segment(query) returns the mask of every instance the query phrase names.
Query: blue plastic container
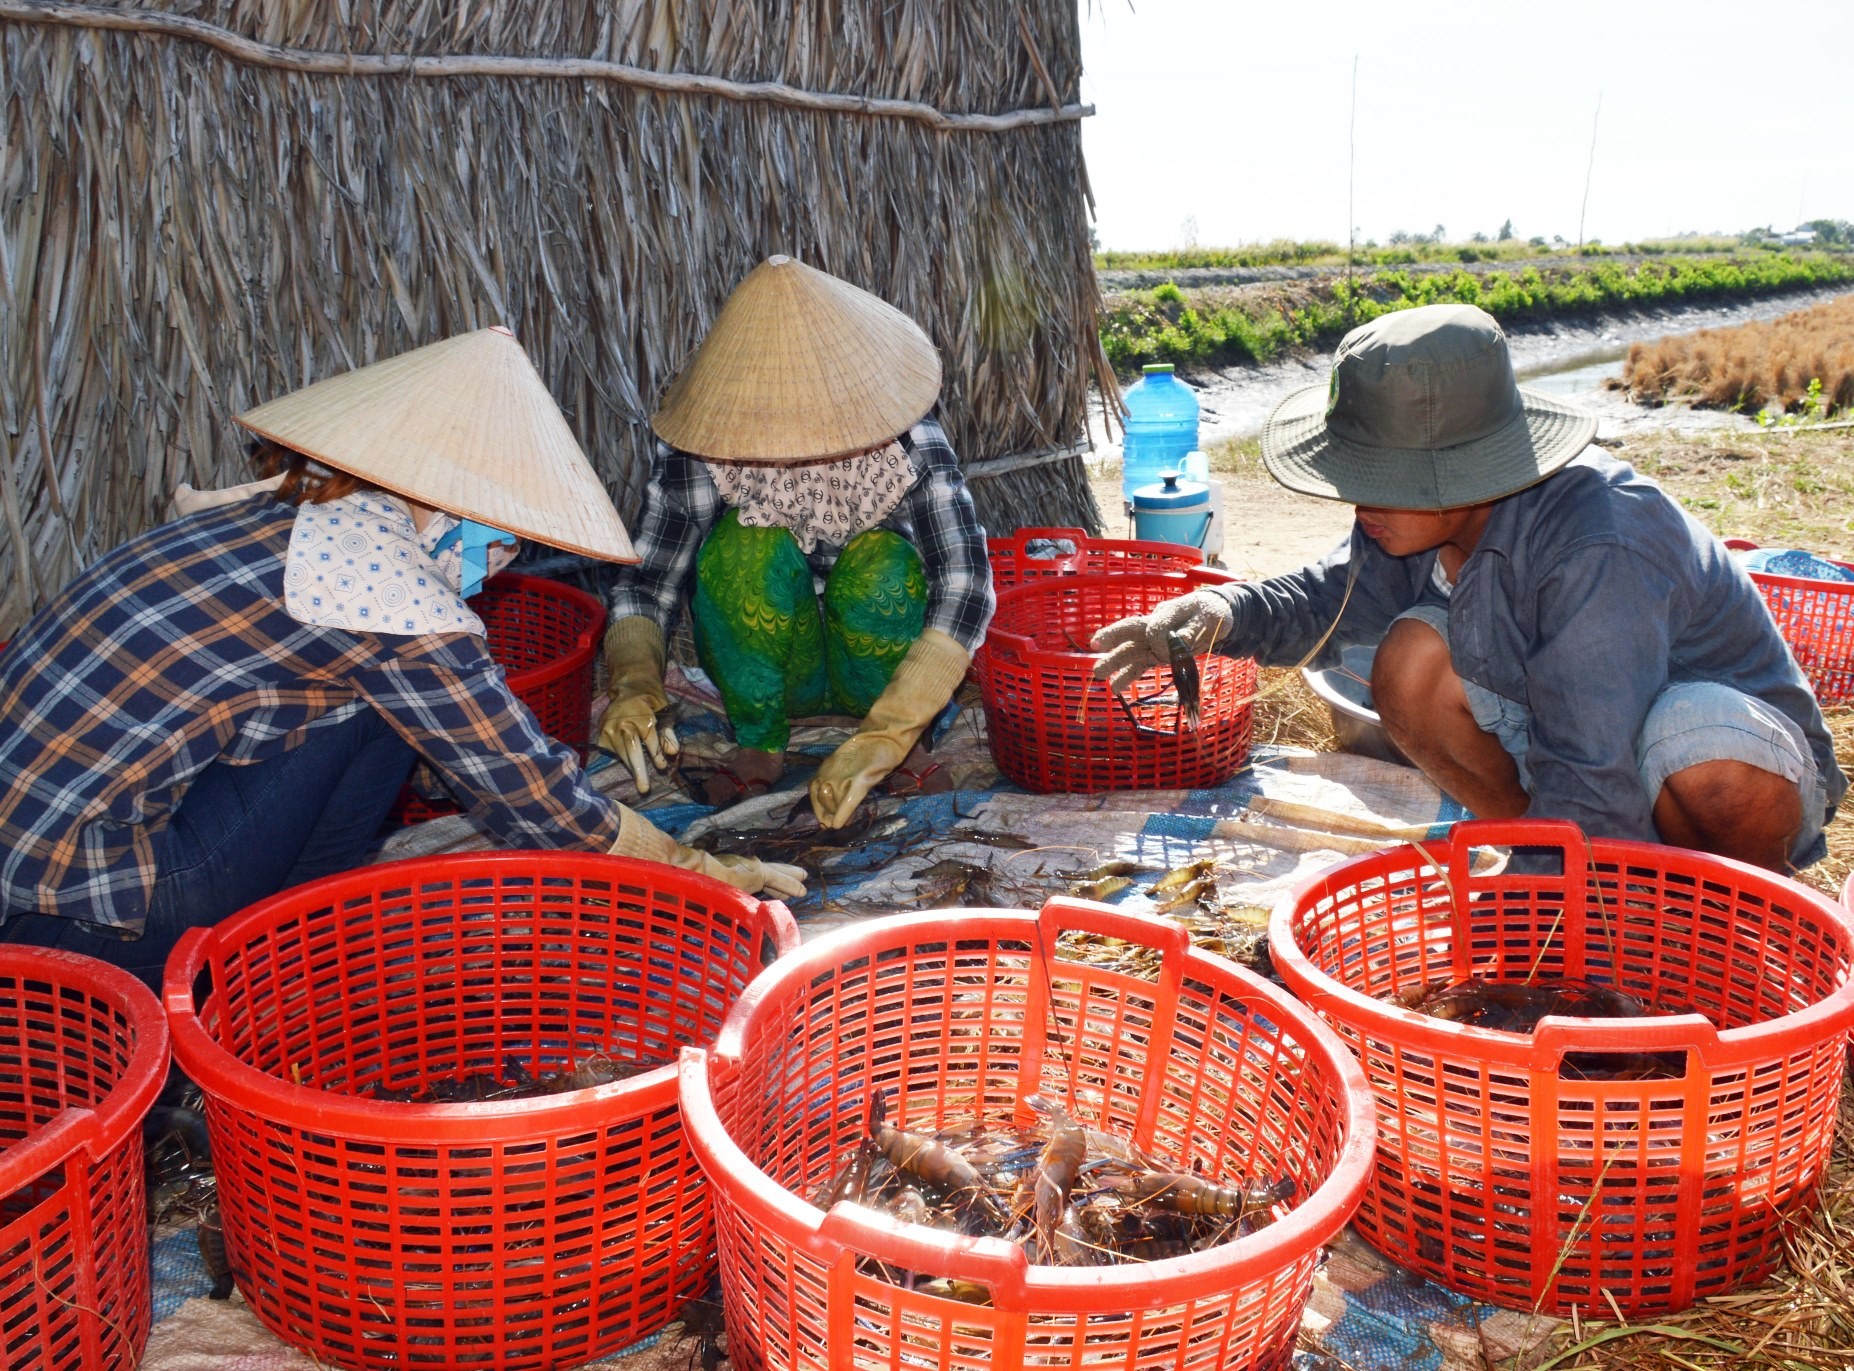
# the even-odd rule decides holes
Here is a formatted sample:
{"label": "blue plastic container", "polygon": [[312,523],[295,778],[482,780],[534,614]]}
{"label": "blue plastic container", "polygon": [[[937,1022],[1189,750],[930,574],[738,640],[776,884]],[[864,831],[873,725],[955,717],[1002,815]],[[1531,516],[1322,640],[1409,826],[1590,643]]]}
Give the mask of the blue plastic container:
{"label": "blue plastic container", "polygon": [[1192,390],[1176,378],[1171,364],[1146,365],[1143,378],[1125,392],[1126,417],[1123,451],[1123,498],[1130,506],[1134,491],[1159,480],[1165,471],[1179,472],[1187,455],[1198,448],[1199,403]]}
{"label": "blue plastic container", "polygon": [[1132,506],[1135,535],[1140,540],[1164,541],[1202,548],[1213,514],[1209,488],[1206,484],[1185,480],[1175,471],[1166,471],[1159,482],[1143,486],[1133,492]]}

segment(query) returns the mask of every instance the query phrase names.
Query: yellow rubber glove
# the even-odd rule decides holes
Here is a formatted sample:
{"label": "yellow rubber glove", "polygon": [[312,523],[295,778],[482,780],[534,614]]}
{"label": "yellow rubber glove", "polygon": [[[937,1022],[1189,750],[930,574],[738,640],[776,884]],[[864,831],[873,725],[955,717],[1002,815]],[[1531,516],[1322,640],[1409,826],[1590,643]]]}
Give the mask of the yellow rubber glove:
{"label": "yellow rubber glove", "polygon": [[901,764],[922,732],[943,709],[965,676],[970,659],[968,651],[943,631],[928,627],[914,642],[855,733],[826,758],[810,785],[810,797],[820,825],[832,829],[848,822],[870,789]]}
{"label": "yellow rubber glove", "polygon": [[620,803],[621,822],[619,835],[610,850],[611,854],[661,862],[708,876],[751,894],[763,893],[781,899],[796,899],[807,893],[803,868],[730,854],[709,854],[676,842],[642,815]]}
{"label": "yellow rubber glove", "polygon": [[671,725],[658,723],[658,713],[670,703],[663,683],[666,652],[663,630],[649,618],[633,615],[616,620],[607,631],[604,645],[608,667],[610,696],[595,742],[629,767],[640,795],[650,792],[650,769],[645,754],[659,771],[666,768],[667,758],[679,754],[679,742]]}

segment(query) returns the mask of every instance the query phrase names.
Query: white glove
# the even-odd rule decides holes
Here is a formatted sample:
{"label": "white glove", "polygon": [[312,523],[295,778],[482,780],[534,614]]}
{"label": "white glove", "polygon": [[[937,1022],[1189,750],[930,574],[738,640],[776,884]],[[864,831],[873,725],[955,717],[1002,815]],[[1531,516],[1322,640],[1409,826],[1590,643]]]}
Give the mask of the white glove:
{"label": "white glove", "polygon": [[1098,630],[1090,643],[1093,651],[1106,654],[1093,670],[1095,679],[1106,681],[1115,692],[1124,692],[1142,673],[1154,666],[1171,664],[1168,636],[1176,634],[1194,657],[1212,650],[1234,627],[1234,617],[1228,599],[1210,590],[1197,590],[1161,603],[1146,614],[1123,619]]}
{"label": "white glove", "polygon": [[804,869],[795,866],[729,854],[708,854],[676,842],[642,815],[620,803],[620,833],[609,851],[614,855],[627,856],[664,863],[703,874],[751,894],[764,893],[777,898],[794,899],[806,894]]}

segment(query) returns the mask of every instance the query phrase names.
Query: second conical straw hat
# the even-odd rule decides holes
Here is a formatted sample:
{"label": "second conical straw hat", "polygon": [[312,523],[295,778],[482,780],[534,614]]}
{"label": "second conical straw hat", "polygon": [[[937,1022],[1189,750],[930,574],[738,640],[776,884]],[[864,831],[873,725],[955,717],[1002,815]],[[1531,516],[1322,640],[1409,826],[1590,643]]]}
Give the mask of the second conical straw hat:
{"label": "second conical straw hat", "polygon": [[895,438],[928,413],[938,396],[942,377],[940,358],[930,339],[912,319],[874,295],[786,256],[772,256],[737,285],[695,355],[669,389],[651,424],[658,436],[673,447],[705,458],[795,462],[856,453]]}
{"label": "second conical straw hat", "polygon": [[237,416],[237,422],[255,433],[419,503],[551,545],[607,561],[634,562],[639,560],[613,502],[527,354],[509,330],[494,327],[463,334],[318,382]]}

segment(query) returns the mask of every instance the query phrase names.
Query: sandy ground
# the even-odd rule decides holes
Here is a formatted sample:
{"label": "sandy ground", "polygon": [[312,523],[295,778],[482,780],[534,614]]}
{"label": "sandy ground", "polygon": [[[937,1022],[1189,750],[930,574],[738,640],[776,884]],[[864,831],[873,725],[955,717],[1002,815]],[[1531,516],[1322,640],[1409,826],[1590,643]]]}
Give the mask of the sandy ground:
{"label": "sandy ground", "polygon": [[[1259,579],[1297,569],[1326,554],[1347,534],[1353,518],[1350,506],[1294,494],[1266,479],[1256,480],[1213,473],[1212,480],[1222,484],[1224,493],[1224,542],[1219,564],[1247,579]],[[1136,536],[1130,519],[1123,513],[1118,456],[1089,464],[1091,488],[1106,521],[1105,536],[1130,538]]]}

